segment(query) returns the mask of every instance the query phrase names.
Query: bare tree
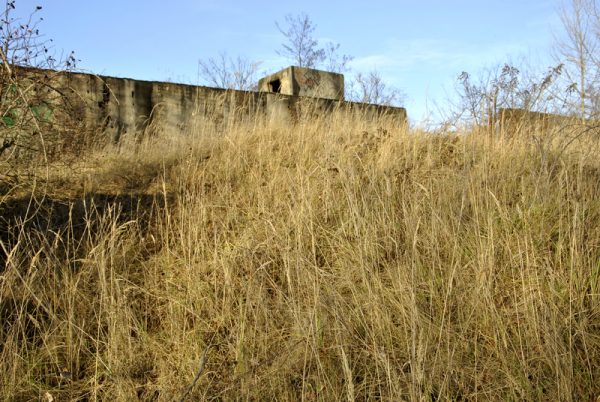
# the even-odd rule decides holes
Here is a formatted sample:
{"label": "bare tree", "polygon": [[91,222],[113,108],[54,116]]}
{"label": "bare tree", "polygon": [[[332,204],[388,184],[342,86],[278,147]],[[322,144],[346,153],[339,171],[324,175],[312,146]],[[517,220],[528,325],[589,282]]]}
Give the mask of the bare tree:
{"label": "bare tree", "polygon": [[404,101],[405,95],[401,90],[387,84],[378,72],[374,70],[366,74],[358,73],[350,84],[347,95],[350,100],[366,103],[386,105],[398,105]]}
{"label": "bare tree", "polygon": [[565,64],[563,77],[564,87],[562,91],[555,93],[560,97],[570,110],[583,118],[589,117],[600,112],[598,102],[600,91],[599,81],[600,77],[600,20],[596,0],[569,0],[568,4],[563,4],[560,10],[560,14],[564,35],[556,40],[555,57],[557,62]]}
{"label": "bare tree", "polygon": [[[321,68],[338,73],[346,73],[350,71],[350,63],[354,58],[340,52],[340,44],[332,42],[325,43],[324,48],[320,46],[319,42],[315,37],[316,26],[307,14],[303,13],[295,16],[289,14],[285,18],[285,28],[276,22],[276,26],[283,35],[286,41],[282,44],[282,50],[278,51],[279,55],[286,57],[290,62],[297,66],[311,68]],[[405,96],[402,91],[385,83],[378,71],[372,71],[367,74],[358,73],[353,80],[346,84],[346,97],[351,100],[359,102],[388,105],[395,105],[401,103]]]}
{"label": "bare tree", "polygon": [[243,90],[253,90],[257,88],[258,79],[257,75],[260,62],[252,61],[247,58],[240,56],[235,58],[228,57],[226,53],[221,53],[218,58],[209,58],[206,60],[199,60],[198,65],[198,72],[199,78],[205,81],[208,85],[212,85],[221,88]]}
{"label": "bare tree", "polygon": [[286,42],[282,44],[282,50],[277,51],[278,54],[288,59],[294,64],[300,67],[315,68],[325,60],[326,54],[325,50],[319,47],[318,40],[314,37],[314,33],[316,26],[311,20],[307,14],[303,13],[296,16],[290,15],[285,15],[285,25],[284,29],[278,22],[275,23],[278,29],[285,38]]}
{"label": "bare tree", "polygon": [[283,27],[277,22],[275,23],[278,29],[285,39],[281,49],[276,52],[289,60],[292,64],[300,67],[315,68],[323,67],[329,71],[341,73],[348,71],[348,65],[352,58],[351,56],[340,53],[340,44],[331,42],[327,42],[324,47],[321,47],[318,40],[314,35],[316,26],[307,14],[303,13],[296,15],[287,15],[285,18],[285,23]]}

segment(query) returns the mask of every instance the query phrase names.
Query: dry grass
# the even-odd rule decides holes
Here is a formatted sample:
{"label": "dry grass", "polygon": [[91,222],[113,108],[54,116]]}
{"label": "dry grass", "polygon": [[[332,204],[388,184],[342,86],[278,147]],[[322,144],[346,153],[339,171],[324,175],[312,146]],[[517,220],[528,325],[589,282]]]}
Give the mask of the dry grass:
{"label": "dry grass", "polygon": [[293,128],[264,125],[258,122],[215,132],[199,132],[180,142],[161,139],[92,157],[70,170],[55,168],[41,198],[14,194],[4,198],[2,241],[4,268],[0,275],[0,398],[7,400],[177,400],[192,382],[205,351],[206,363],[188,400],[593,400],[600,395],[600,156],[595,140],[582,137],[565,150],[561,143],[522,136],[505,139],[473,134],[435,135],[400,129],[388,123],[338,117],[299,124]]}

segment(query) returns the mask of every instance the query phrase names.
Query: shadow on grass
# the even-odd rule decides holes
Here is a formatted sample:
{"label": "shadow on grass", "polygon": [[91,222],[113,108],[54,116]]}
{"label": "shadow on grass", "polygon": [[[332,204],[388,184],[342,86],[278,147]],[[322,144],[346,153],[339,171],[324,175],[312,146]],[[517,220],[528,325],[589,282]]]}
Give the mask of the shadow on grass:
{"label": "shadow on grass", "polygon": [[[35,248],[42,248],[51,244],[59,238],[62,243],[66,240],[80,244],[86,237],[93,238],[109,224],[121,225],[132,221],[143,234],[149,229],[164,210],[174,199],[173,195],[160,193],[150,194],[144,193],[120,195],[101,193],[92,193],[81,197],[71,198],[34,197],[29,196],[8,200],[0,205],[0,274],[5,270],[7,261],[19,243],[27,245],[31,256],[36,252]],[[55,250],[67,257],[76,258],[81,256],[68,255],[68,250]]]}

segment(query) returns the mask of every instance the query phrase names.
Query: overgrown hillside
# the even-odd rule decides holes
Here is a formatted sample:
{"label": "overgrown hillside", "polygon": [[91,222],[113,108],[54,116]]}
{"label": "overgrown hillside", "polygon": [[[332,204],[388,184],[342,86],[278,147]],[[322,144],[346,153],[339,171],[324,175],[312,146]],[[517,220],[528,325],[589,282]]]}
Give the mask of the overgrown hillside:
{"label": "overgrown hillside", "polygon": [[303,122],[294,127],[276,127],[257,122],[220,131],[200,130],[183,139],[165,137],[100,151],[71,166],[54,164],[36,180],[17,182],[2,198],[0,300],[0,397],[4,400],[177,400],[186,394],[186,400],[593,400],[600,395],[600,153],[597,134],[566,128],[552,132],[430,134],[396,127],[386,122],[339,116],[327,121]]}

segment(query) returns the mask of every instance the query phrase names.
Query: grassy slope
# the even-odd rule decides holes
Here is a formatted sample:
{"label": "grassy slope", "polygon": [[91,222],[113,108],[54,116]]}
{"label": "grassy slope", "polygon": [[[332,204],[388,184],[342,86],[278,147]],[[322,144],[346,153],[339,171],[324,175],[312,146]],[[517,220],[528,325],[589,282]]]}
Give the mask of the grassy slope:
{"label": "grassy slope", "polygon": [[[50,191],[33,206],[43,215],[54,205],[53,218],[35,218],[4,241],[6,267],[0,278],[0,399],[11,400],[38,398],[128,400],[174,400],[192,381],[203,352],[207,349],[205,369],[193,389],[191,399],[310,400],[417,400],[421,399],[552,400],[590,400],[600,395],[600,165],[597,143],[580,141],[565,149],[544,139],[494,139],[481,135],[430,135],[341,117],[330,123],[314,121],[291,128],[266,127],[259,123],[219,132],[198,132],[199,138],[170,143],[165,139],[110,155],[98,156],[65,174],[56,168]],[[5,213],[23,217],[27,198],[5,201]]]}

